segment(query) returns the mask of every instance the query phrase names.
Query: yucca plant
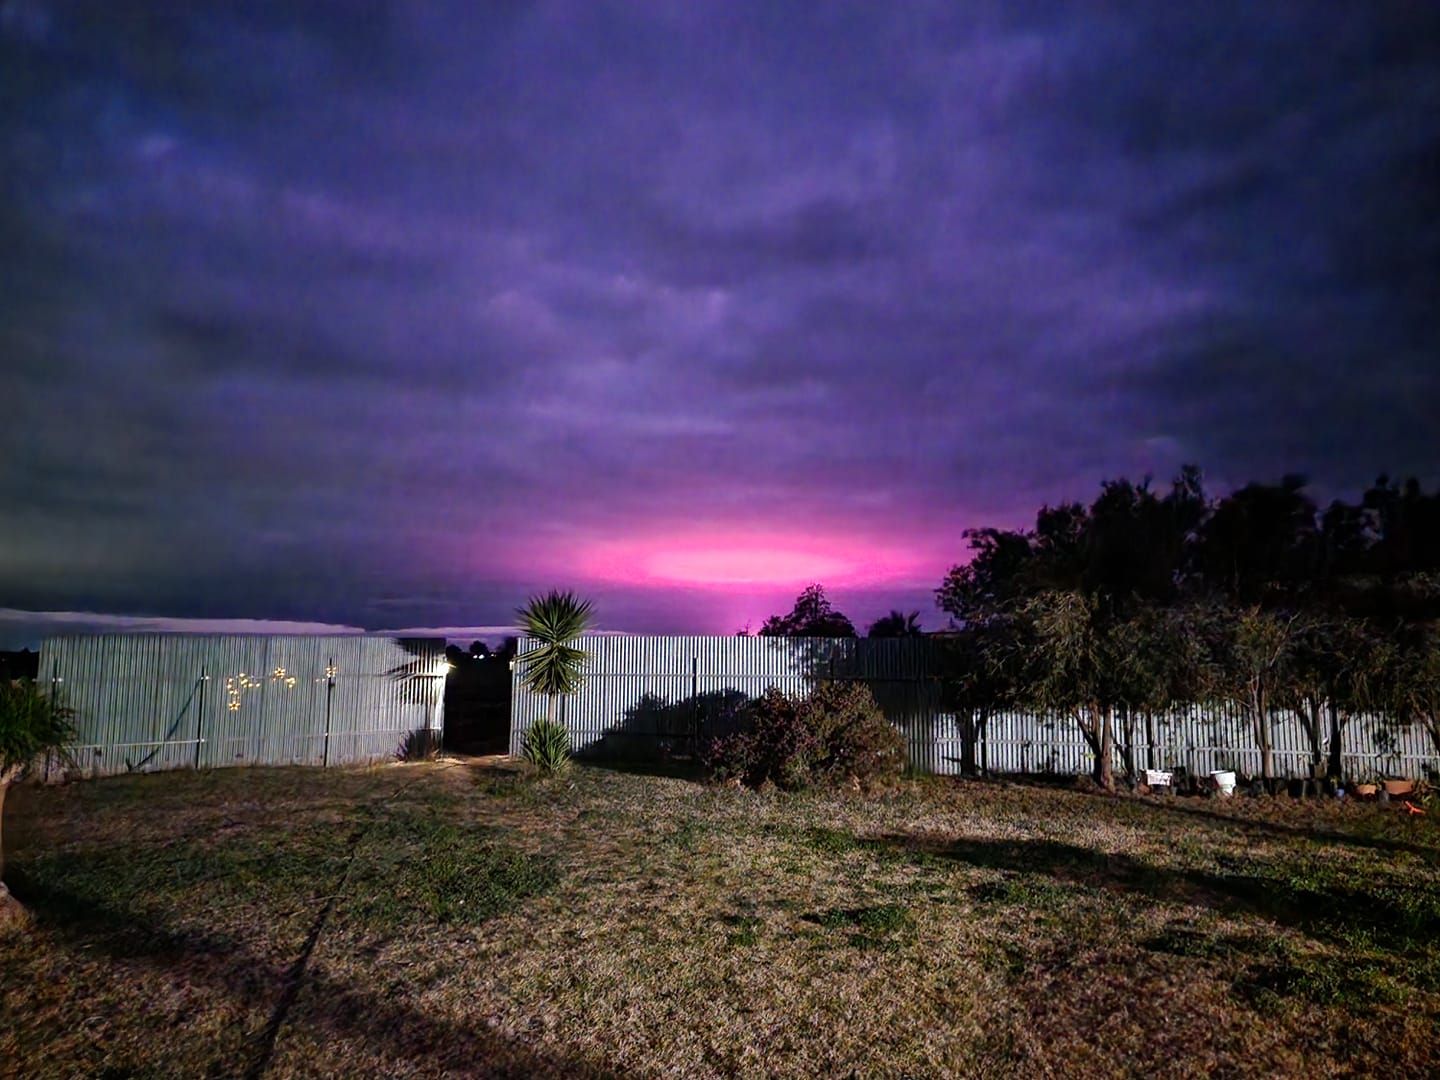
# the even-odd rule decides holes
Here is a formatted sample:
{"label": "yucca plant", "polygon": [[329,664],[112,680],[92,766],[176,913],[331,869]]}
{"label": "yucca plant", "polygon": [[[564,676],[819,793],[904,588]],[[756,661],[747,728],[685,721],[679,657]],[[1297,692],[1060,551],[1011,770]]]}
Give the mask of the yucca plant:
{"label": "yucca plant", "polygon": [[[64,755],[66,745],[73,739],[72,711],[44,693],[30,680],[17,680],[12,682],[0,682],[0,826],[2,826],[5,796],[10,785],[26,767],[42,756],[52,752]],[[3,881],[4,861],[3,828],[0,828],[0,924],[20,914],[24,911],[10,895]]]}
{"label": "yucca plant", "polygon": [[532,724],[525,733],[522,742],[522,757],[542,773],[550,775],[560,775],[568,769],[570,762],[570,741],[568,732],[563,725],[552,719],[544,718]]}
{"label": "yucca plant", "polygon": [[545,772],[558,772],[568,764],[570,748],[568,735],[558,716],[560,698],[578,691],[583,679],[583,666],[589,654],[572,643],[590,627],[593,609],[590,602],[581,600],[572,592],[555,590],[543,596],[532,597],[526,606],[518,611],[521,626],[527,635],[540,644],[519,657],[522,681],[528,689],[547,696],[549,706],[547,718],[531,726],[522,744],[523,757]]}

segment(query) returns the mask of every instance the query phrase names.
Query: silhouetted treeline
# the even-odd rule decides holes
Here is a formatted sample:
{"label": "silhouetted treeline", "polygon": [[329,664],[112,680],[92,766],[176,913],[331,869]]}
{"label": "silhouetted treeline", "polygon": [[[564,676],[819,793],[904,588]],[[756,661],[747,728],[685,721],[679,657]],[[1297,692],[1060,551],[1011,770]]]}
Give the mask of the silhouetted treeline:
{"label": "silhouetted treeline", "polygon": [[34,680],[38,678],[39,662],[39,653],[28,649],[15,651],[0,651],[0,682],[6,682],[18,679],[27,679]]}
{"label": "silhouetted treeline", "polygon": [[1273,778],[1270,727],[1276,710],[1295,711],[1305,726],[1317,775],[1339,776],[1345,727],[1362,712],[1384,714],[1392,724],[1423,723],[1440,753],[1440,497],[1412,479],[1398,486],[1382,476],[1356,503],[1334,502],[1322,511],[1307,495],[1304,478],[1289,475],[1276,484],[1252,483],[1218,500],[1206,495],[1199,470],[1187,466],[1166,490],[1122,479],[1104,483],[1095,501],[1042,508],[1030,530],[983,528],[966,531],[973,558],[951,570],[937,592],[937,602],[953,619],[951,686],[966,743],[972,748],[991,714],[1004,708],[1046,708],[1071,716],[1094,751],[1096,780],[1112,787],[1112,759],[1134,774],[1127,735],[1154,717],[1189,702],[1225,700],[1240,706],[1256,730],[1265,778]]}

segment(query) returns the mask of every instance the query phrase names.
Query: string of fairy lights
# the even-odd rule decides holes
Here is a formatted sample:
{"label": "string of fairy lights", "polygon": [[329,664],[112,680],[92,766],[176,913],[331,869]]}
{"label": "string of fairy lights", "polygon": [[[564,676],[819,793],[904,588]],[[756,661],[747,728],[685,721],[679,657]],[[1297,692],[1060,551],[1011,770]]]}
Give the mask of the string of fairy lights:
{"label": "string of fairy lights", "polygon": [[[241,709],[246,692],[261,688],[263,684],[262,680],[246,672],[239,673],[225,678],[226,709],[231,712],[237,712]],[[286,667],[278,666],[270,673],[270,682],[286,689],[292,689],[298,684],[298,680]],[[332,682],[338,673],[338,667],[333,663],[326,666],[324,675],[316,678],[315,682]]]}
{"label": "string of fairy lights", "polygon": [[[231,712],[240,712],[246,693],[263,687],[265,680],[246,672],[225,677],[224,684],[226,699],[226,709]],[[289,690],[297,687],[299,680],[287,667],[277,666],[270,672],[269,681],[272,685]],[[333,687],[340,668],[331,661],[323,670],[323,675],[318,676],[312,681]],[[210,676],[206,675],[201,677],[208,680]]]}

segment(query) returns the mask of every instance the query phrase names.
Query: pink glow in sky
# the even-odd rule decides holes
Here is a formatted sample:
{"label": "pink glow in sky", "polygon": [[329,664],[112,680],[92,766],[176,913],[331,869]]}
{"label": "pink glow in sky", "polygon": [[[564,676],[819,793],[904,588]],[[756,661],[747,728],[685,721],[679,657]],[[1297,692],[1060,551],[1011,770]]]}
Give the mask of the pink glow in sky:
{"label": "pink glow in sky", "polygon": [[764,586],[801,586],[814,581],[840,587],[929,579],[936,576],[934,556],[848,536],[832,539],[803,534],[752,533],[717,530],[691,534],[649,536],[602,542],[591,545],[581,554],[577,567],[581,575],[592,580],[637,585],[684,585],[698,587]]}

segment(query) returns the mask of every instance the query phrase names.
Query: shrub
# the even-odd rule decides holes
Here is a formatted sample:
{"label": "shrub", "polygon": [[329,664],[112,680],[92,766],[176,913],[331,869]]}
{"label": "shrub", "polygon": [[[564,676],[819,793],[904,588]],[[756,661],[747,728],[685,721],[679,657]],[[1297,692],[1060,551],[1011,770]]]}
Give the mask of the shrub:
{"label": "shrub", "polygon": [[[3,825],[5,795],[10,785],[21,772],[46,753],[54,752],[66,758],[65,747],[74,734],[71,722],[73,711],[54,700],[54,696],[47,697],[31,680],[0,681],[0,825]],[[4,881],[4,843],[0,834],[0,926],[23,924],[25,917],[22,908],[10,895]]]}
{"label": "shrub", "polygon": [[566,728],[556,721],[546,718],[534,722],[525,732],[522,742],[522,757],[544,774],[560,774],[568,769],[570,762],[570,740]]}
{"label": "shrub", "polygon": [[740,732],[713,740],[702,749],[702,761],[712,779],[720,781],[736,780],[754,788],[769,783],[785,790],[842,786],[875,787],[899,777],[904,765],[903,741],[877,706],[869,689],[860,683],[822,683],[805,698],[793,698],[772,687],[746,707]]}
{"label": "shrub", "polygon": [[72,710],[48,696],[31,680],[0,681],[0,783],[8,782],[25,767],[47,752],[61,752],[74,733],[70,722],[73,716]]}

